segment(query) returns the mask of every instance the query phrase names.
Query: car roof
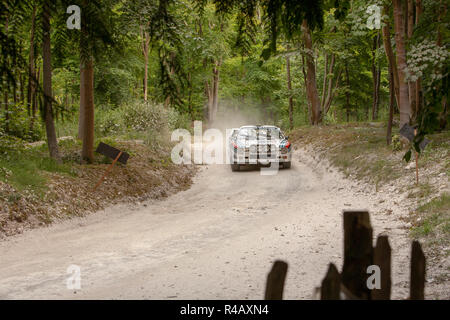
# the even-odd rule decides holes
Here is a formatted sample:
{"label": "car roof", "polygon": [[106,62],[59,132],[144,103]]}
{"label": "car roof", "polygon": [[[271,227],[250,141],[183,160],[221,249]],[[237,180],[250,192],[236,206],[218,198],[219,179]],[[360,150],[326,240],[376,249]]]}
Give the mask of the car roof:
{"label": "car roof", "polygon": [[244,126],[241,126],[240,129],[247,128],[273,128],[280,129],[279,127],[272,125],[248,125]]}

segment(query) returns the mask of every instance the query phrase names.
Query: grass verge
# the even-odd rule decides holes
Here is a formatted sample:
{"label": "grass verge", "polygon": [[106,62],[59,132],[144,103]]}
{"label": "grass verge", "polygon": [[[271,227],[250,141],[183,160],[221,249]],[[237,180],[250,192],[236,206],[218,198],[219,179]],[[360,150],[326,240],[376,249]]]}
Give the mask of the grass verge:
{"label": "grass verge", "polygon": [[96,141],[96,146],[100,140],[129,153],[130,157],[126,166],[118,163],[94,193],[93,187],[103,174],[112,160],[96,153],[94,164],[81,164],[80,154],[81,142],[74,139],[65,139],[58,142],[62,163],[57,162],[49,158],[46,144],[35,144],[19,149],[9,150],[0,157],[0,238],[21,232],[25,229],[47,225],[56,220],[76,216],[81,216],[119,202],[131,202],[144,199],[165,197],[174,192],[186,189],[190,186],[195,170],[194,166],[174,165],[170,159],[171,145],[167,142],[149,146],[141,140],[122,140],[118,138],[105,137]]}

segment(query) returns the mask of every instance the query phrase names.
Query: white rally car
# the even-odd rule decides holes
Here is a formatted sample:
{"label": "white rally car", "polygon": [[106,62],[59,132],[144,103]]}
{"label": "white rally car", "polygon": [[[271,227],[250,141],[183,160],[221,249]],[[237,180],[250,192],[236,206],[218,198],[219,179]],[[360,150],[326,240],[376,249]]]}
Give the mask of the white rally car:
{"label": "white rally car", "polygon": [[255,125],[253,126],[244,126],[240,127],[238,132],[230,136],[229,145],[230,162],[232,171],[239,171],[240,165],[257,164],[261,164],[266,165],[275,162],[282,164],[283,168],[290,168],[291,164],[292,150],[292,146],[288,139],[278,127],[265,125]]}

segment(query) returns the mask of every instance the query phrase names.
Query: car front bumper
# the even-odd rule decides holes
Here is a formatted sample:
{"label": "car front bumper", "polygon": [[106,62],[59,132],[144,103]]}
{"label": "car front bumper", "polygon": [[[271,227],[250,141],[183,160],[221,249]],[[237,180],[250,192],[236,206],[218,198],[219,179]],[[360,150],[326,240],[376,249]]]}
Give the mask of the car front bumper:
{"label": "car front bumper", "polygon": [[292,152],[291,151],[284,153],[278,152],[274,154],[261,153],[239,152],[233,152],[231,160],[232,164],[265,164],[275,162],[281,163],[286,162],[290,162],[292,157]]}

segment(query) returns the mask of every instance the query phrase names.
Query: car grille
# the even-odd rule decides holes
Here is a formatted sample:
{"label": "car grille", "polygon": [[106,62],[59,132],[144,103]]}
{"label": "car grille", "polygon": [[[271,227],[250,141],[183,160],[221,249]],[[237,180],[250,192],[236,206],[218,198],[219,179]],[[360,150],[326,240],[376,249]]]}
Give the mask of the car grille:
{"label": "car grille", "polygon": [[236,153],[236,158],[247,161],[257,161],[260,159],[273,159],[280,158],[280,153],[277,148],[276,144],[257,144],[249,146],[248,148],[239,149]]}

